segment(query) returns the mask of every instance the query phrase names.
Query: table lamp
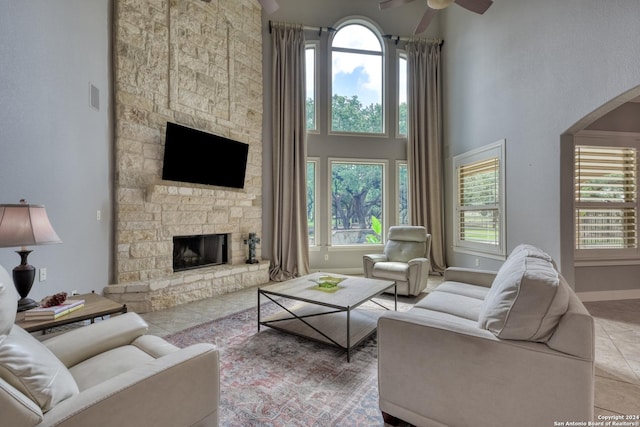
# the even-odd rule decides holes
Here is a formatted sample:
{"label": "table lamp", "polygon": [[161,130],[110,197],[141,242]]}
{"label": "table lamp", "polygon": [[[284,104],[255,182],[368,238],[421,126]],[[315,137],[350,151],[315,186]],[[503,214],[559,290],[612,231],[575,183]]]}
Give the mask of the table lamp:
{"label": "table lamp", "polygon": [[27,297],[34,282],[36,269],[27,262],[28,255],[33,251],[27,249],[26,246],[61,243],[61,241],[51,225],[43,205],[36,205],[28,204],[24,199],[18,204],[0,204],[0,247],[21,247],[20,251],[15,251],[21,256],[21,263],[13,269],[13,276],[14,284],[21,298],[18,302],[18,312],[37,307],[38,303]]}

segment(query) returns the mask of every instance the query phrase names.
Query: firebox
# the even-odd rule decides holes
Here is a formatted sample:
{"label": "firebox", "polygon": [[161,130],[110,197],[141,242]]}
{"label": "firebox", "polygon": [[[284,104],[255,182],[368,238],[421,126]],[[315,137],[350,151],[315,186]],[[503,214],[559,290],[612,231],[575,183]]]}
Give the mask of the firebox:
{"label": "firebox", "polygon": [[173,236],[173,268],[174,272],[228,263],[229,256],[228,251],[228,234],[211,234],[209,235],[177,236]]}

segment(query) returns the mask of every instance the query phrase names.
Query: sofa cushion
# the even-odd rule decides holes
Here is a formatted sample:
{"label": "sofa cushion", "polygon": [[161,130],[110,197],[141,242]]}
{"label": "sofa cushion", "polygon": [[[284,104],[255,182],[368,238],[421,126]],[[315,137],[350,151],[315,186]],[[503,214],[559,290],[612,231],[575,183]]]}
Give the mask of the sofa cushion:
{"label": "sofa cushion", "polygon": [[458,294],[446,292],[440,292],[436,290],[430,293],[427,297],[415,304],[414,308],[419,309],[424,309],[449,314],[461,318],[474,321],[478,320],[483,301],[480,299]]}
{"label": "sofa cushion", "polygon": [[84,361],[70,368],[70,371],[82,391],[101,383],[111,378],[152,361],[156,359],[152,356],[134,345],[125,345],[125,346],[114,348]]}
{"label": "sofa cushion", "polygon": [[436,287],[435,291],[439,292],[443,292],[465,296],[477,299],[484,301],[489,291],[489,287],[474,285],[466,283],[450,281],[446,281]]}
{"label": "sofa cushion", "polygon": [[60,402],[79,393],[78,386],[65,366],[55,356],[50,350],[28,333],[18,326],[14,326],[9,334],[1,338],[0,345],[0,377],[10,384],[40,406],[43,412],[46,412]]}
{"label": "sofa cushion", "polygon": [[498,272],[481,308],[479,318],[479,326],[492,332],[499,338],[544,342],[550,338],[561,317],[567,310],[569,295],[567,288],[560,285],[560,276],[553,264],[552,258],[535,247],[518,247],[508,258]]}

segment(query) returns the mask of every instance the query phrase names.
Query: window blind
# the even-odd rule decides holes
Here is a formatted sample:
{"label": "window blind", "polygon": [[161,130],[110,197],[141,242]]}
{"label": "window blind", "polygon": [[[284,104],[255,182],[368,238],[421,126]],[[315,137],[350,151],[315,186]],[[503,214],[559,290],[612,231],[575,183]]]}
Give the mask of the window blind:
{"label": "window blind", "polygon": [[500,162],[498,157],[492,157],[477,162],[461,165],[458,169],[458,202],[459,240],[496,245],[500,243],[500,225],[499,204],[500,200],[499,181],[499,174]]}
{"label": "window blind", "polygon": [[575,185],[575,201],[576,249],[628,249],[637,247],[637,174],[638,154],[636,148],[624,147],[603,147],[578,145],[575,149],[574,181]]}

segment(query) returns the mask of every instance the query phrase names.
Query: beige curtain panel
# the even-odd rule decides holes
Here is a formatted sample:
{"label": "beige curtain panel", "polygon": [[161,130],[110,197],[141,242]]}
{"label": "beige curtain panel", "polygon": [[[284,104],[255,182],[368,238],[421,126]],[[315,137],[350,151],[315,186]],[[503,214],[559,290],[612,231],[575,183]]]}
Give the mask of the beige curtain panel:
{"label": "beige curtain panel", "polygon": [[421,225],[426,227],[428,233],[432,235],[431,267],[434,272],[443,272],[446,267],[445,257],[444,204],[442,141],[442,119],[441,52],[440,43],[417,39],[409,41],[406,46],[407,57],[408,115],[409,120],[408,137],[408,155],[411,209],[411,218],[413,225]]}
{"label": "beige curtain panel", "polygon": [[273,58],[272,92],[273,96],[272,108],[273,130],[272,140],[273,218],[273,243],[270,270],[270,279],[277,281],[282,281],[307,274],[309,270],[308,243],[308,232],[306,210],[306,160],[307,154],[306,141],[305,92],[305,43],[302,25],[271,23]]}

